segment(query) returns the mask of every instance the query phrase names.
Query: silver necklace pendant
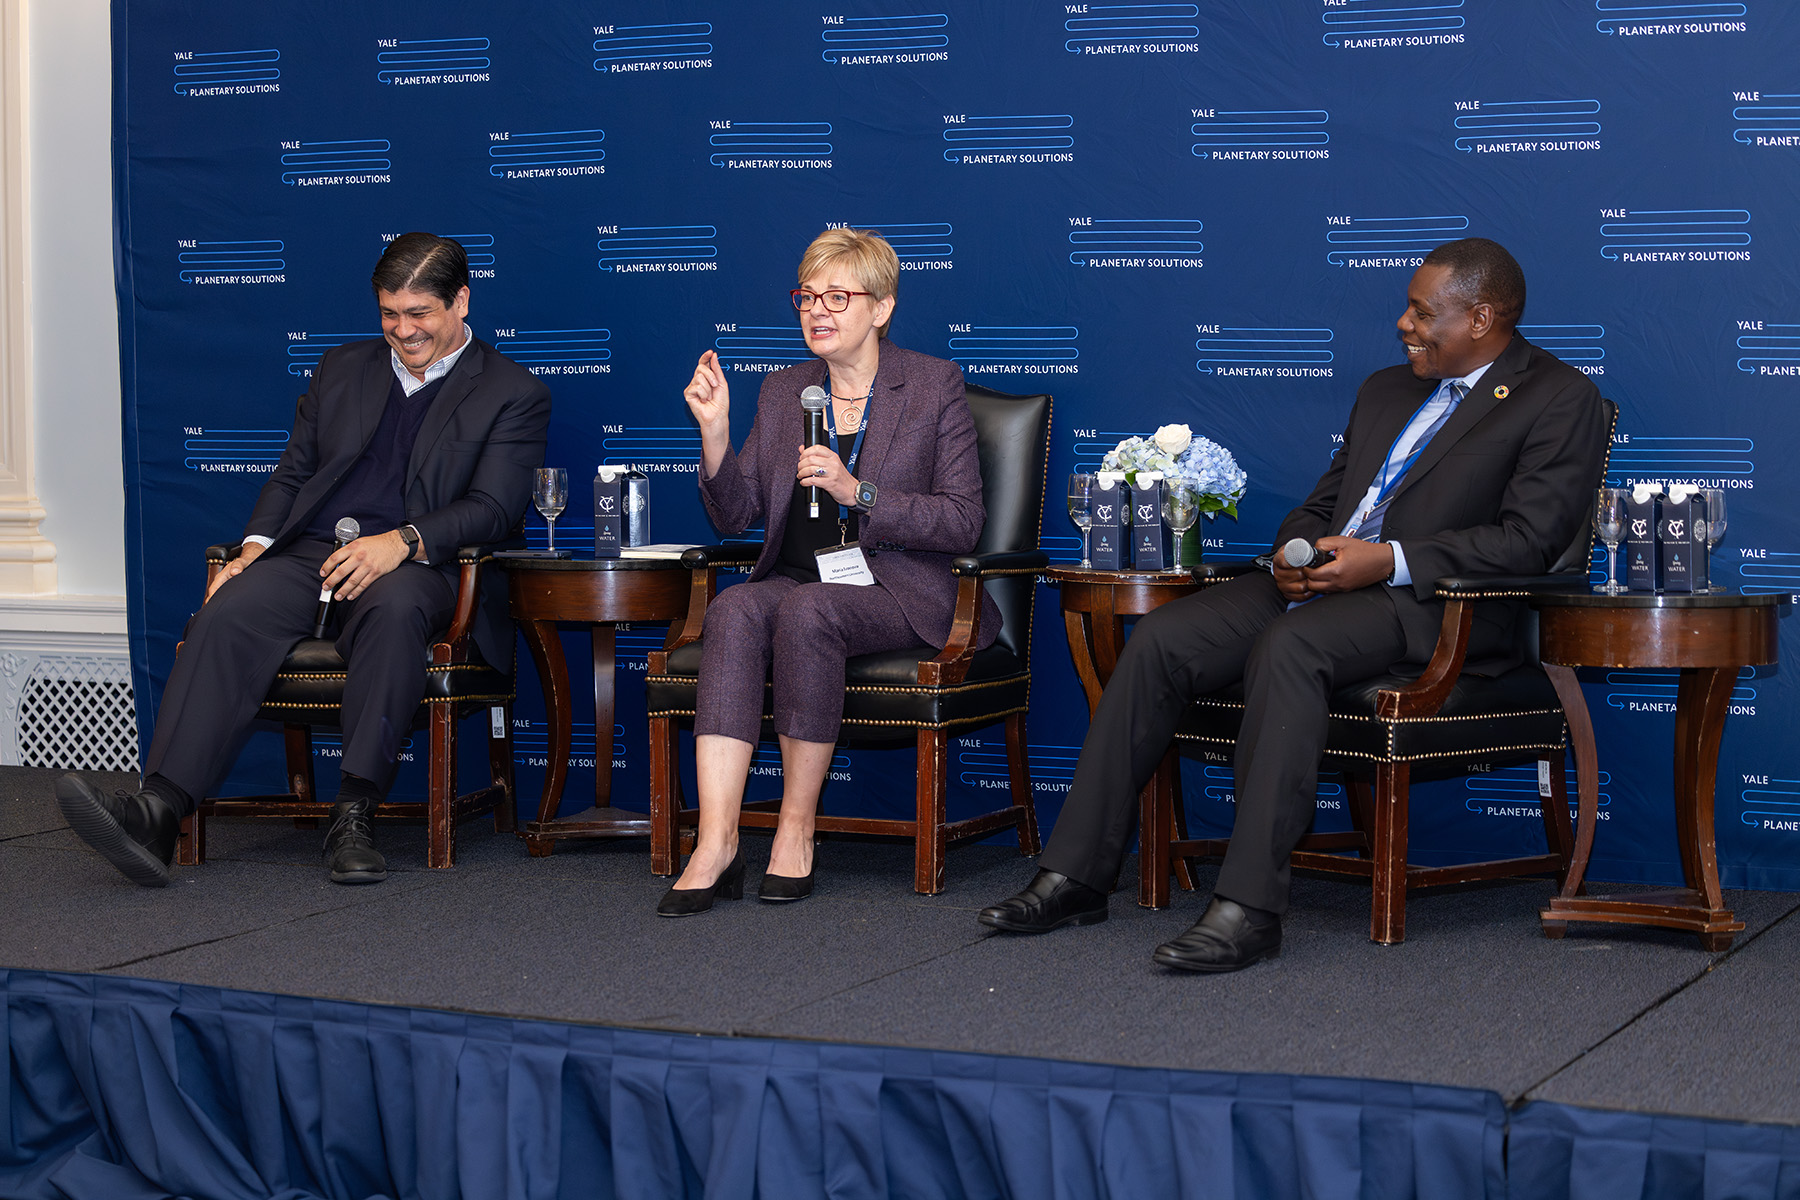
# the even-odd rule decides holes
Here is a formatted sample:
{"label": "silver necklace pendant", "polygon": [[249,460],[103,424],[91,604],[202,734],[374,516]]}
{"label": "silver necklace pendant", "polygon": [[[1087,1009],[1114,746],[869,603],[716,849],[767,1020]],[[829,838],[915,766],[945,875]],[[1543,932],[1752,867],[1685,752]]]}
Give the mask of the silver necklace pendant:
{"label": "silver necklace pendant", "polygon": [[862,415],[860,407],[851,407],[844,410],[839,418],[840,429],[844,432],[854,432],[860,428]]}

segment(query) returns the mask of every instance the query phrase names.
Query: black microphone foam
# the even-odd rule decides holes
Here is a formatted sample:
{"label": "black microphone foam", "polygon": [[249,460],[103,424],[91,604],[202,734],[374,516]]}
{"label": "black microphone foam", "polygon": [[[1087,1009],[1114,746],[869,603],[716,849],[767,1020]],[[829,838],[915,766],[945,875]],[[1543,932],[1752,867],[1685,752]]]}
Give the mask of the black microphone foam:
{"label": "black microphone foam", "polygon": [[[803,390],[800,399],[805,412],[805,431],[803,445],[807,447],[817,446],[825,442],[824,412],[829,396],[823,388],[813,385]],[[816,520],[820,515],[820,507],[823,497],[823,490],[815,486],[808,486],[809,517]]]}

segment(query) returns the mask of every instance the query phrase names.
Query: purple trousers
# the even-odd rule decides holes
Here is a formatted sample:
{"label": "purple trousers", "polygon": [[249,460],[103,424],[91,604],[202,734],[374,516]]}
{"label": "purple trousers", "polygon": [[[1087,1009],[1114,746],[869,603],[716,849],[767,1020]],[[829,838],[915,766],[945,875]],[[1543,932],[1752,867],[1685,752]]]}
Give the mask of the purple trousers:
{"label": "purple trousers", "polygon": [[756,744],[760,739],[765,683],[773,663],[773,722],[776,733],[804,741],[835,744],[842,718],[846,659],[852,656],[915,645],[921,643],[890,594],[883,587],[799,582],[777,575],[722,589],[706,610],[694,725],[695,735],[717,734]]}

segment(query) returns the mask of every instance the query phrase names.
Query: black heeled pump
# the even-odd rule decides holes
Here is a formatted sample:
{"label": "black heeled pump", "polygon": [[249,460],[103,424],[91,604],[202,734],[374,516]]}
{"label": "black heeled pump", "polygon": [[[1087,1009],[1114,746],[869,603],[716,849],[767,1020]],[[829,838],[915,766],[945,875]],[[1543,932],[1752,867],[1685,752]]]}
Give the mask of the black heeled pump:
{"label": "black heeled pump", "polygon": [[787,902],[800,900],[812,895],[817,861],[812,869],[804,877],[793,877],[767,873],[762,878],[758,892],[759,900],[766,902]]}
{"label": "black heeled pump", "polygon": [[691,889],[669,888],[657,906],[657,915],[664,917],[683,917],[709,911],[716,899],[737,900],[742,898],[745,873],[745,863],[741,843],[734,857],[710,887]]}

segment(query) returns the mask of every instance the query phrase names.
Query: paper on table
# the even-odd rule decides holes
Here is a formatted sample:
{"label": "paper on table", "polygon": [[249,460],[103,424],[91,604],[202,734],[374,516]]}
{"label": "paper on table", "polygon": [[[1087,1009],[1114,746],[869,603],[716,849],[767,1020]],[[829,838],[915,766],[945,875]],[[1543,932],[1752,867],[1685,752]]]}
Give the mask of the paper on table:
{"label": "paper on table", "polygon": [[626,558],[651,559],[679,559],[686,550],[694,548],[696,544],[681,544],[663,543],[621,548],[619,557]]}

